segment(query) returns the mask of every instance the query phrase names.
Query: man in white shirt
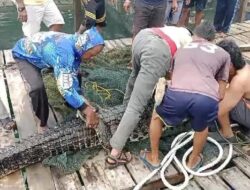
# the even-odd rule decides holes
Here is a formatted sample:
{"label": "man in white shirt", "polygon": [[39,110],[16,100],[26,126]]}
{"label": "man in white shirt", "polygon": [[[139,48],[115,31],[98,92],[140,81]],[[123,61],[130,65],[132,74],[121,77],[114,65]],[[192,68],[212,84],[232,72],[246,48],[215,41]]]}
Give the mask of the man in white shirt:
{"label": "man in white shirt", "polygon": [[40,26],[42,21],[51,31],[60,31],[62,28],[64,24],[64,20],[59,10],[53,0],[15,0],[17,8],[18,14],[18,18],[22,23],[22,29],[25,36],[29,37],[36,33],[40,31]]}

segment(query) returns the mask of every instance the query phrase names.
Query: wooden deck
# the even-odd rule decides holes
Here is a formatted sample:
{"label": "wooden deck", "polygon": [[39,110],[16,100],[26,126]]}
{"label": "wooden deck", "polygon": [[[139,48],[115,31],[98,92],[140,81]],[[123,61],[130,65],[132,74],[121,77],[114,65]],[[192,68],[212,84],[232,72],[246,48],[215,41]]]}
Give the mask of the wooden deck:
{"label": "wooden deck", "polygon": [[[131,189],[146,176],[151,172],[149,171],[135,155],[131,163],[124,166],[120,166],[113,170],[106,169],[104,162],[105,153],[102,150],[99,155],[83,164],[79,171],[65,176],[53,168],[45,168],[39,163],[25,168],[25,179],[22,171],[16,172],[4,178],[0,179],[0,190],[23,190],[28,188],[31,190],[110,190]],[[27,95],[26,85],[20,73],[13,60],[10,50],[0,51],[0,119],[11,117],[16,121],[19,138],[15,137],[14,131],[10,131],[4,130],[0,125],[0,148],[14,143],[19,141],[36,131],[37,121],[33,114],[28,94]],[[234,157],[228,167],[218,174],[208,177],[195,177],[190,183],[186,190],[198,190],[202,189],[211,190],[235,189],[240,190],[250,190],[250,162],[245,157]],[[228,37],[235,39],[237,43],[241,46],[244,51],[244,56],[250,60],[250,50],[247,48],[250,43],[250,22],[247,21],[243,23],[233,25]],[[175,165],[170,165],[166,173],[166,176],[173,185],[183,180],[183,176]],[[106,41],[106,51],[119,47],[131,45],[131,39],[119,39],[121,40]],[[157,175],[142,189],[164,189],[161,181]],[[243,151],[248,152],[250,147],[244,146]],[[49,121],[55,123],[53,116]],[[8,101],[8,94],[11,101]],[[218,37],[216,41],[221,40]]]}

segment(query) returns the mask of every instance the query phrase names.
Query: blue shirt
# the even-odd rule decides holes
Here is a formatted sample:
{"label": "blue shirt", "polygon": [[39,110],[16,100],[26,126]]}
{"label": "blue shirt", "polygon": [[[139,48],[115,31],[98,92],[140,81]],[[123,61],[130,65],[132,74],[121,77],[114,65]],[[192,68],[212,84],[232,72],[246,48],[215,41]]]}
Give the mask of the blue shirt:
{"label": "blue shirt", "polygon": [[58,88],[60,92],[64,98],[71,106],[75,108],[79,108],[84,105],[85,99],[78,93],[80,89],[77,77],[77,72],[80,65],[81,60],[81,56],[78,46],[77,48],[78,40],[78,36],[74,35],[56,32],[41,32],[32,36],[32,38],[22,38],[17,42],[12,50],[13,56],[15,58],[23,59],[28,61],[28,62],[41,69],[48,68],[53,68],[55,77],[57,81]]}

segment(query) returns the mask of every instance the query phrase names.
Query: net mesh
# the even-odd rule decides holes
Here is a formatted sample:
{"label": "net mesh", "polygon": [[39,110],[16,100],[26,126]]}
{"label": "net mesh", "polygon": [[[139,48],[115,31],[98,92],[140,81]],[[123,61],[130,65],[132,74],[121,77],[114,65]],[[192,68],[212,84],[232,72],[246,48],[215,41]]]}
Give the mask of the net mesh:
{"label": "net mesh", "polygon": [[[80,70],[83,76],[82,79],[82,89],[85,97],[93,104],[102,108],[115,106],[116,105],[122,104],[124,94],[126,86],[126,84],[130,74],[130,71],[127,66],[131,59],[131,47],[126,47],[124,48],[111,50],[111,51],[102,53],[94,58],[94,59],[81,66]],[[75,153],[71,152],[66,152],[60,155],[53,157],[45,159],[43,162],[44,165],[57,167],[61,172],[66,173],[70,173],[78,170],[81,166],[88,158],[92,157],[97,154],[100,148],[96,148],[98,149],[84,150]],[[76,111],[67,106],[67,105],[57,89],[56,83],[52,73],[48,73],[44,72],[43,76],[45,85],[50,103],[56,112],[58,112],[62,117],[64,121],[69,120],[73,117],[75,117]],[[139,149],[142,147],[138,147],[138,151]]]}

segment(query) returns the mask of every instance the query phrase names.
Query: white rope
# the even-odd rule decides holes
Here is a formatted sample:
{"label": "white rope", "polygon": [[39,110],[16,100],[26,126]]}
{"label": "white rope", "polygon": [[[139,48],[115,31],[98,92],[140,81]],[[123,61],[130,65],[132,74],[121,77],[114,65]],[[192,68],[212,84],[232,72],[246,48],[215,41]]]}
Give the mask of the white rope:
{"label": "white rope", "polygon": [[[181,148],[191,141],[192,141],[194,134],[193,130],[189,132],[187,132],[179,134],[174,140],[171,145],[171,149],[168,153],[164,158],[160,164],[160,167],[152,171],[148,176],[135,186],[134,190],[138,190],[141,189],[144,184],[156,174],[159,172],[164,185],[170,189],[175,190],[180,190],[185,188],[188,184],[190,179],[194,176],[207,176],[215,174],[222,170],[230,161],[232,157],[233,149],[233,148],[232,144],[229,144],[229,152],[227,157],[225,161],[217,168],[211,171],[206,172],[202,172],[212,167],[218,163],[219,163],[222,158],[223,154],[223,150],[221,146],[217,141],[210,137],[207,138],[208,141],[212,143],[217,147],[219,151],[219,155],[218,156],[215,160],[208,164],[198,169],[198,171],[194,171],[188,168],[186,162],[189,155],[192,151],[193,147],[189,148],[184,155],[182,159],[182,163],[180,162],[176,156],[176,154],[177,150]],[[175,186],[172,185],[166,180],[165,175],[165,171],[172,161],[174,161],[184,175],[184,181],[182,184]]]}

